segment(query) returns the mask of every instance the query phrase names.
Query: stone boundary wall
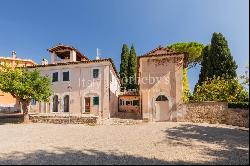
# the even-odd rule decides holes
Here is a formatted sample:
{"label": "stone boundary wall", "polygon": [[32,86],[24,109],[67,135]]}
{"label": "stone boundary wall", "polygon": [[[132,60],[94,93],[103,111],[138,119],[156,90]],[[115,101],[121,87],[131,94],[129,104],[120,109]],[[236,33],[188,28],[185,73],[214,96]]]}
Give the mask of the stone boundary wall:
{"label": "stone boundary wall", "polygon": [[125,112],[118,112],[114,114],[115,115],[110,118],[114,118],[127,119],[133,119],[137,120],[142,119],[142,117],[140,113]]}
{"label": "stone boundary wall", "polygon": [[228,103],[224,102],[199,102],[195,103],[191,103],[185,104],[186,108],[186,114],[184,118],[184,121],[192,122],[197,123],[209,123],[214,124],[218,123],[223,124],[236,126],[249,128],[249,110],[237,109],[228,108]]}
{"label": "stone boundary wall", "polygon": [[0,113],[0,124],[11,123],[16,123],[14,124],[18,123],[22,123],[23,121],[23,115],[19,113],[20,114],[13,114],[15,113],[10,114]]}
{"label": "stone boundary wall", "polygon": [[55,116],[37,115],[30,115],[30,121],[34,123],[45,123],[62,124],[83,124],[92,125],[96,125],[98,121],[98,117],[90,117],[72,116],[70,117],[70,121],[68,116],[62,117],[64,116]]}
{"label": "stone boundary wall", "polygon": [[0,106],[0,113],[17,113],[21,112],[18,108],[14,107],[8,107]]}

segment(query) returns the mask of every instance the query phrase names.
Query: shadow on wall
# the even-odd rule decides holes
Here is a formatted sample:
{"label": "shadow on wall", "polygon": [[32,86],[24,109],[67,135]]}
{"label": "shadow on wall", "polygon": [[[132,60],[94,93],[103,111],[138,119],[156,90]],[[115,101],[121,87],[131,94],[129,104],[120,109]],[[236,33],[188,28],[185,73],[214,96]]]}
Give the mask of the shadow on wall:
{"label": "shadow on wall", "polygon": [[5,155],[0,153],[0,165],[28,165],[32,164],[37,165],[37,164],[42,165],[126,165],[138,164],[143,165],[157,165],[178,164],[191,164],[193,163],[184,162],[178,161],[180,162],[171,162],[160,160],[134,156],[125,154],[121,154],[116,152],[103,152],[95,150],[85,150],[83,151],[73,150],[69,148],[55,148],[56,152],[50,152],[41,150],[31,153],[23,153],[15,152],[9,155]]}
{"label": "shadow on wall", "polygon": [[166,134],[167,140],[172,140],[174,144],[178,144],[180,145],[193,147],[196,146],[203,146],[199,144],[192,144],[193,141],[203,144],[215,144],[220,146],[219,150],[216,150],[208,147],[210,146],[208,145],[201,148],[206,149],[201,152],[205,154],[203,155],[208,155],[212,157],[216,157],[216,160],[205,164],[237,164],[235,165],[242,164],[249,164],[249,131],[244,131],[237,129],[220,128],[214,127],[203,126],[188,124],[182,124],[180,126],[166,130]]}

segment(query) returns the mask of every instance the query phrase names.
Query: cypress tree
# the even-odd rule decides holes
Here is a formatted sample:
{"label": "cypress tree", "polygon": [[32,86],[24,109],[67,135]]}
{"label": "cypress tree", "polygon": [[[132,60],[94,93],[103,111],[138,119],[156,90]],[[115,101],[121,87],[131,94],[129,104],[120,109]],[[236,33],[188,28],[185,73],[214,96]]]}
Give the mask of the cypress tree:
{"label": "cypress tree", "polygon": [[223,77],[226,79],[232,79],[236,78],[237,74],[236,73],[237,65],[231,54],[230,50],[228,46],[228,43],[224,36],[220,33],[213,33],[213,35],[211,40],[211,44],[203,48],[202,55],[203,59],[201,63],[201,69],[198,82],[195,87],[195,92],[196,90],[197,85],[201,85],[202,83],[208,79],[211,79],[219,77]]}
{"label": "cypress tree", "polygon": [[207,63],[204,65],[207,65],[206,75],[205,76],[209,78],[218,77],[218,76],[227,78],[228,79],[236,78],[237,74],[236,73],[237,66],[238,67],[231,54],[230,50],[228,46],[228,43],[224,36],[220,33],[213,33],[213,35],[211,41],[211,45],[209,51]]}
{"label": "cypress tree", "polygon": [[126,89],[127,83],[126,85],[126,81],[128,77],[128,67],[129,53],[129,49],[127,45],[125,44],[123,44],[121,56],[120,72],[120,76],[122,81],[121,80],[122,86],[121,84],[122,88],[122,89]]}
{"label": "cypress tree", "polygon": [[136,51],[134,45],[132,45],[130,51],[128,63],[128,74],[129,82],[127,86],[127,89],[136,89],[137,87],[137,81],[136,77],[137,67],[137,60]]}
{"label": "cypress tree", "polygon": [[210,46],[208,45],[206,46],[205,46],[202,52],[202,55],[203,59],[201,63],[201,68],[199,77],[198,84],[199,85],[206,80],[208,75],[208,72],[209,68],[208,70],[209,62],[208,60],[209,56],[209,52]]}

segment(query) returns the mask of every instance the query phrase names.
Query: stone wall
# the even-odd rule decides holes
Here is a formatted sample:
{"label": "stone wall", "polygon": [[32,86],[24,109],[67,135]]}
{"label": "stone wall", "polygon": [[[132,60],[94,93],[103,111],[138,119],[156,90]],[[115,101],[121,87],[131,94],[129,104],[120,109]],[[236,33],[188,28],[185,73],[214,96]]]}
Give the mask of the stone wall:
{"label": "stone wall", "polygon": [[14,113],[8,114],[4,113],[0,113],[0,124],[11,123],[22,123],[23,121],[23,115],[19,113],[15,114]]}
{"label": "stone wall", "polygon": [[140,113],[136,113],[126,112],[117,112],[117,114],[116,112],[112,118],[128,119],[138,119],[136,120],[142,119],[142,117]]}
{"label": "stone wall", "polygon": [[236,126],[245,127],[249,128],[249,110],[235,109],[228,108],[228,104],[225,102],[201,102],[197,103],[192,103],[186,104],[186,109],[187,111],[184,120],[185,121],[197,123],[209,123],[213,124],[217,123],[231,125]]}
{"label": "stone wall", "polygon": [[0,104],[0,113],[16,113],[21,112],[19,108],[15,107],[16,106],[9,107],[1,106]]}
{"label": "stone wall", "polygon": [[57,116],[39,115],[30,115],[30,121],[34,123],[45,123],[62,124],[83,124],[92,125],[96,125],[98,120],[98,117],[89,117],[75,116],[71,116],[70,118],[67,116]]}

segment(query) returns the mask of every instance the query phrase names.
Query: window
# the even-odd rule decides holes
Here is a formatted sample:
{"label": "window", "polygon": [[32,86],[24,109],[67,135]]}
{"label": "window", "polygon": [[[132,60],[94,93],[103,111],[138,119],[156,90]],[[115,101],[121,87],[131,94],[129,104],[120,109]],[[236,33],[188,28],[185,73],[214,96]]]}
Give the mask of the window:
{"label": "window", "polygon": [[93,105],[99,105],[99,97],[93,97]]}
{"label": "window", "polygon": [[120,105],[123,105],[123,101],[124,100],[120,99]]}
{"label": "window", "polygon": [[93,78],[99,78],[99,69],[93,69]]}
{"label": "window", "polygon": [[139,106],[139,100],[133,100],[133,106]]}
{"label": "window", "polygon": [[52,82],[58,82],[59,78],[58,80],[58,72],[54,72],[52,78]]}
{"label": "window", "polygon": [[156,101],[167,101],[169,99],[167,97],[163,95],[159,95],[156,99]]}
{"label": "window", "polygon": [[65,72],[63,72],[63,81],[70,81],[69,76],[69,71]]}
{"label": "window", "polygon": [[34,99],[31,100],[31,105],[36,105],[36,100]]}
{"label": "window", "polygon": [[126,105],[132,105],[132,101],[126,101]]}
{"label": "window", "polygon": [[58,112],[58,108],[59,102],[58,97],[56,94],[53,98],[53,112]]}

